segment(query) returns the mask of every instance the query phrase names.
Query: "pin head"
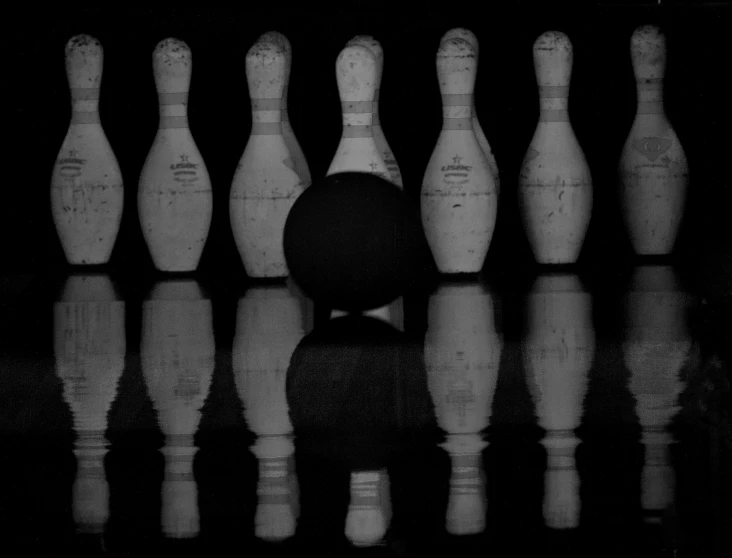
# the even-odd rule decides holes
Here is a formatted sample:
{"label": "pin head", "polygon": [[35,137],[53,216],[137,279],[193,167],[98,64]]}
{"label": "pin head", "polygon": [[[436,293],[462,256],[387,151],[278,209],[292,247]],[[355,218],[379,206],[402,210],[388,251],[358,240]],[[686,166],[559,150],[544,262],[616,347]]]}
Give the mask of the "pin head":
{"label": "pin head", "polygon": [[[285,52],[285,65],[286,63],[284,82],[285,80],[285,90],[287,89],[289,80],[292,62],[292,50],[290,42],[285,35],[277,31],[270,31],[263,34],[258,38],[257,43],[273,43],[281,46]],[[282,94],[285,96],[286,92]]]}
{"label": "pin head", "polygon": [[67,43],[65,51],[67,76],[72,87],[77,88],[95,88],[100,86],[103,63],[103,51],[101,43],[94,37],[84,34],[73,36]]}
{"label": "pin head", "polygon": [[477,53],[475,49],[468,41],[458,38],[444,40],[440,45],[437,54],[436,61],[438,77],[440,88],[442,94],[472,94],[474,87],[477,68]]}
{"label": "pin head", "polygon": [[464,28],[453,28],[446,32],[441,39],[440,43],[453,39],[461,39],[466,41],[471,44],[475,51],[477,57],[479,49],[479,44],[477,38],[473,32],[468,29]]}
{"label": "pin head", "polygon": [[287,60],[285,44],[280,37],[273,36],[265,41],[257,41],[249,50],[246,57],[246,71],[251,98],[281,98],[283,93],[285,78],[285,73],[287,69]]}
{"label": "pin head", "polygon": [[379,87],[383,70],[383,50],[379,42],[371,36],[367,35],[359,35],[352,38],[347,44],[347,46],[359,45],[367,48],[375,55],[377,70],[377,77],[376,86]]}
{"label": "pin head", "polygon": [[174,38],[163,39],[158,43],[153,53],[153,65],[156,85],[159,92],[174,93],[188,91],[190,83],[192,63],[192,57],[191,50],[185,42]]}
{"label": "pin head", "polygon": [[362,45],[351,45],[345,47],[338,56],[336,63],[336,74],[339,91],[342,101],[373,101],[378,78],[376,56],[370,49]]}
{"label": "pin head", "polygon": [[569,85],[571,75],[573,59],[573,47],[566,34],[556,31],[549,31],[540,35],[534,43],[533,50],[534,63],[538,86],[564,86]]}
{"label": "pin head", "polygon": [[666,58],[666,46],[665,37],[657,26],[647,25],[636,29],[631,38],[631,56],[635,74],[638,79],[659,79],[663,77],[665,68]]}
{"label": "pin head", "polygon": [[290,42],[285,35],[277,31],[270,31],[261,35],[257,40],[257,44],[262,43],[269,43],[274,44],[284,50],[288,68],[291,62],[292,50]]}

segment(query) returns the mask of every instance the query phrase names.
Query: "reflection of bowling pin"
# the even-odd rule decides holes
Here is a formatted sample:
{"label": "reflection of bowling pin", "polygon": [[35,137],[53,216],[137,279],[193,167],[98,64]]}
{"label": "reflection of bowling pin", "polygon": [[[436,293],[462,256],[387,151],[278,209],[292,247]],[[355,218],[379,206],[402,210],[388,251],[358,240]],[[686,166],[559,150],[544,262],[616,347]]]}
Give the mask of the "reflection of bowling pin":
{"label": "reflection of bowling pin", "polygon": [[547,431],[542,442],[548,453],[548,467],[545,477],[544,515],[547,526],[554,528],[573,528],[579,524],[579,477],[575,467],[574,451],[579,441],[573,433],[581,421],[582,403],[586,389],[586,377],[594,357],[595,337],[592,323],[590,295],[582,291],[578,277],[573,275],[539,276],[529,297],[529,331],[524,347],[524,363],[529,376],[540,425]]}
{"label": "reflection of bowling pin", "polygon": [[478,281],[465,284],[442,284],[430,298],[428,305],[428,327],[425,339],[425,362],[430,390],[439,424],[449,435],[444,447],[451,455],[452,467],[446,529],[452,534],[472,534],[482,532],[485,527],[485,493],[481,452],[487,444],[481,437],[480,432],[488,426],[503,342],[495,329],[493,299]]}
{"label": "reflection of bowling pin", "polygon": [[[472,118],[472,125],[479,145],[486,158],[495,182],[497,196],[500,189],[500,181],[498,167],[490,146],[477,116],[475,105],[475,98],[473,95]],[[457,38],[462,39],[470,43],[475,51],[476,57],[476,66],[478,65],[479,45],[477,38],[470,30],[463,28],[455,28],[450,30],[442,37],[441,41],[451,40]]]}
{"label": "reflection of bowling pin", "polygon": [[284,225],[291,208],[308,183],[304,182],[297,172],[294,160],[282,133],[281,110],[284,98],[283,93],[288,73],[287,51],[284,36],[269,34],[260,38],[248,51],[246,59],[246,71],[252,106],[252,130],[232,183],[230,195],[230,220],[236,243],[247,273],[251,277],[281,277],[289,275],[283,247]]}
{"label": "reflection of bowling pin", "polygon": [[288,92],[292,61],[292,49],[289,40],[282,34],[275,31],[271,31],[266,33],[259,38],[258,43],[273,43],[282,45],[285,50],[286,65],[284,79],[284,86],[282,95],[281,114],[281,132],[290,154],[296,171],[300,177],[303,184],[307,185],[311,184],[312,180],[309,168],[303,152],[299,143],[289,122],[288,109]]}
{"label": "reflection of bowling pin", "polygon": [[381,543],[391,520],[390,486],[388,473],[386,469],[379,470],[352,471],[350,481],[350,498],[346,520],[345,535],[355,546],[372,546]]}
{"label": "reflection of bowling pin", "polygon": [[56,370],[64,385],[64,398],[72,410],[77,438],[74,451],[77,457],[77,472],[73,490],[73,510],[74,520],[81,531],[102,533],[109,514],[108,489],[104,467],[104,457],[107,451],[106,429],[108,412],[116,393],[118,381],[123,370],[126,347],[124,323],[124,302],[117,300],[110,279],[105,275],[69,276],[60,302],[54,306],[54,317]]}
{"label": "reflection of bowling pin", "polygon": [[192,62],[191,51],[184,42],[171,38],[159,42],[153,54],[153,64],[160,111],[159,129],[142,171],[138,193],[138,208],[143,233],[155,266],[162,271],[191,271],[197,268],[209,231],[212,214],[212,198],[211,183],[205,164],[189,130],[187,111]]}
{"label": "reflection of bowling pin", "polygon": [[663,105],[663,83],[666,59],[665,37],[656,26],[645,26],[636,29],[631,38],[631,53],[637,88],[637,113],[620,158],[620,173],[625,222],[635,251],[640,254],[669,254],[673,249],[683,212],[688,178],[688,166],[684,152],[677,136],[666,116]]}
{"label": "reflection of bowling pin", "polygon": [[437,53],[437,72],[443,107],[443,127],[425,172],[421,194],[421,217],[427,240],[439,271],[445,273],[471,273],[481,271],[492,238],[497,212],[497,192],[494,177],[474,132],[472,115],[473,93],[477,69],[477,53],[473,45],[461,38],[442,40]]}
{"label": "reflection of bowling pin", "polygon": [[198,285],[194,280],[161,282],[156,285],[149,298],[143,305],[141,352],[142,369],[150,395],[157,411],[159,424],[165,437],[165,444],[162,451],[165,456],[165,472],[162,490],[162,530],[168,537],[185,538],[197,536],[199,529],[197,488],[193,473],[193,459],[197,450],[193,440],[200,418],[200,410],[208,393],[214,366],[215,347],[213,334],[211,301],[203,299]]}
{"label": "reflection of bowling pin", "polygon": [[683,383],[679,378],[679,372],[688,354],[691,343],[685,320],[688,297],[679,289],[672,267],[643,266],[635,271],[632,288],[627,300],[627,336],[623,346],[625,364],[631,372],[630,389],[636,400],[636,409],[642,429],[642,442],[645,448],[645,460],[642,477],[642,506],[650,521],[656,521],[665,508],[673,501],[675,488],[674,472],[668,461],[668,448],[674,439],[667,429],[668,424],[679,409],[677,399],[683,388]]}
{"label": "reflection of bowling pin", "polygon": [[592,186],[590,170],[570,123],[567,107],[573,56],[572,46],[567,36],[559,32],[548,32],[541,35],[534,44],[533,50],[535,71],[539,88],[540,108],[539,122],[523,162],[519,180],[519,193],[525,227],[535,259],[540,263],[574,263],[578,258],[589,224],[592,206]]}
{"label": "reflection of bowling pin", "polygon": [[380,88],[383,72],[383,65],[384,57],[383,50],[379,42],[371,36],[359,35],[350,40],[347,46],[354,45],[362,45],[371,50],[376,59],[376,88],[374,94],[374,99],[372,109],[372,125],[373,137],[379,151],[387,167],[391,181],[399,187],[403,187],[402,179],[400,169],[383,132],[380,122],[378,105]]}
{"label": "reflection of bowling pin", "polygon": [[256,512],[255,535],[263,539],[278,540],[294,535],[298,513],[298,492],[293,460],[292,425],[289,418],[285,389],[286,376],[293,351],[306,333],[308,308],[302,308],[308,302],[297,296],[287,286],[250,288],[239,302],[232,357],[235,381],[239,395],[244,405],[244,413],[248,426],[258,437],[252,449],[259,462],[258,504]]}
{"label": "reflection of bowling pin", "polygon": [[390,174],[374,140],[373,125],[373,103],[378,77],[376,55],[366,46],[353,44],[345,47],[338,56],[336,63],[336,74],[342,110],[343,125],[342,138],[326,175],[342,172],[353,171],[372,173],[390,181]]}
{"label": "reflection of bowling pin", "polygon": [[103,264],[109,260],[119,230],[123,207],[123,183],[118,163],[100,123],[98,107],[103,64],[103,50],[98,40],[87,35],[77,35],[66,44],[66,70],[71,90],[72,110],[71,122],[54,167],[51,185],[51,205],[54,222],[67,260],[72,264]]}

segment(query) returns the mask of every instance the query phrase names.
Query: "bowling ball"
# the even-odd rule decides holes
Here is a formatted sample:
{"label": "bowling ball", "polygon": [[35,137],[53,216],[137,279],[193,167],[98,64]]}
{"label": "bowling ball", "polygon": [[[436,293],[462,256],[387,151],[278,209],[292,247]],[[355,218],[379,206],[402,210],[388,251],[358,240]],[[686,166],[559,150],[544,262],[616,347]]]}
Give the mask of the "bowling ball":
{"label": "bowling ball", "polygon": [[291,209],[285,225],[283,242],[284,252],[291,276],[307,296],[316,302],[347,311],[360,311],[380,307],[399,297],[416,280],[427,247],[417,210],[400,188],[371,173],[345,172],[331,175],[315,182],[301,194]]}

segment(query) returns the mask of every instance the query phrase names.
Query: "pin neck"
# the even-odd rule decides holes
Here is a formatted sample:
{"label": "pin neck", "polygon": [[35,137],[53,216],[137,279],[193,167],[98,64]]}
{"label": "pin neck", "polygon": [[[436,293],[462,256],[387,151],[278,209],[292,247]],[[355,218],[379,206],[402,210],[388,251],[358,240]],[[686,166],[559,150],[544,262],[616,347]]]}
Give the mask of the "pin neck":
{"label": "pin neck", "polygon": [[172,93],[166,92],[158,92],[159,101],[160,129],[173,129],[188,128],[187,106],[188,100],[188,91]]}
{"label": "pin neck", "polygon": [[373,123],[373,101],[342,101],[342,118],[344,127],[359,127],[370,130]]}
{"label": "pin neck", "polygon": [[265,123],[270,122],[281,122],[283,101],[283,98],[251,98],[252,110],[252,121]]}
{"label": "pin neck", "polygon": [[92,124],[99,123],[99,116],[98,111],[100,90],[97,86],[93,88],[71,88],[72,116],[72,124]]}
{"label": "pin neck", "polygon": [[472,120],[473,112],[473,94],[442,94],[443,114],[443,129],[464,130],[473,130]]}
{"label": "pin neck", "polygon": [[564,123],[569,123],[568,106],[568,96],[569,86],[539,86],[539,109],[540,111],[539,122]]}
{"label": "pin neck", "polygon": [[637,87],[638,114],[658,114],[662,113],[664,109],[663,104],[663,78],[657,78],[655,79],[638,79],[636,83]]}

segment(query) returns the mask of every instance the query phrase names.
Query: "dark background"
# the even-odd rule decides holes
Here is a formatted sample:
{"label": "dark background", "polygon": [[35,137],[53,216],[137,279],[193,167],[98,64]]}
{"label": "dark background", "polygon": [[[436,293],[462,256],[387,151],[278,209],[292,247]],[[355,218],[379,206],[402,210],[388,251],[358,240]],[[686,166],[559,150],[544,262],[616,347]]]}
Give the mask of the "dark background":
{"label": "dark background", "polygon": [[448,3],[347,2],[343,3],[252,2],[225,9],[166,7],[127,8],[125,3],[110,3],[109,7],[65,4],[47,8],[15,7],[6,18],[6,100],[9,181],[5,186],[2,263],[8,272],[32,273],[64,268],[66,263],[51,220],[49,188],[53,165],[69,124],[70,101],[64,63],[65,42],[76,33],[88,33],[101,40],[105,56],[100,105],[102,125],[121,166],[125,185],[125,214],[109,267],[139,274],[154,271],[137,218],[137,181],[158,126],[158,108],[152,70],[152,51],[159,40],[172,35],[188,43],[194,55],[189,108],[190,129],[207,165],[213,186],[215,212],[198,273],[246,277],[229,226],[228,199],[232,178],[249,136],[251,119],[244,56],[259,35],[271,29],[285,33],[293,47],[289,100],[290,120],[315,178],[325,175],[341,136],[341,112],[333,65],[340,50],[355,34],[370,34],[382,43],[385,53],[380,110],[382,127],[401,168],[406,191],[418,205],[422,176],[441,129],[441,106],[434,59],[441,35],[454,26],[470,27],[480,41],[480,60],[476,88],[477,111],[500,168],[502,188],[497,224],[485,268],[508,282],[514,273],[531,265],[532,258],[517,212],[516,188],[519,168],[538,120],[538,102],[531,47],[538,34],[554,28],[569,34],[575,53],[569,104],[571,122],[590,165],[594,183],[594,213],[579,264],[603,275],[633,261],[617,204],[616,167],[636,110],[635,87],[629,50],[630,36],[637,25],[659,23],[667,36],[666,111],[688,157],[691,175],[685,218],[675,258],[694,267],[704,261],[716,261],[730,235],[731,188],[728,168],[730,151],[729,37],[732,9],[724,2],[627,3],[481,2]]}

